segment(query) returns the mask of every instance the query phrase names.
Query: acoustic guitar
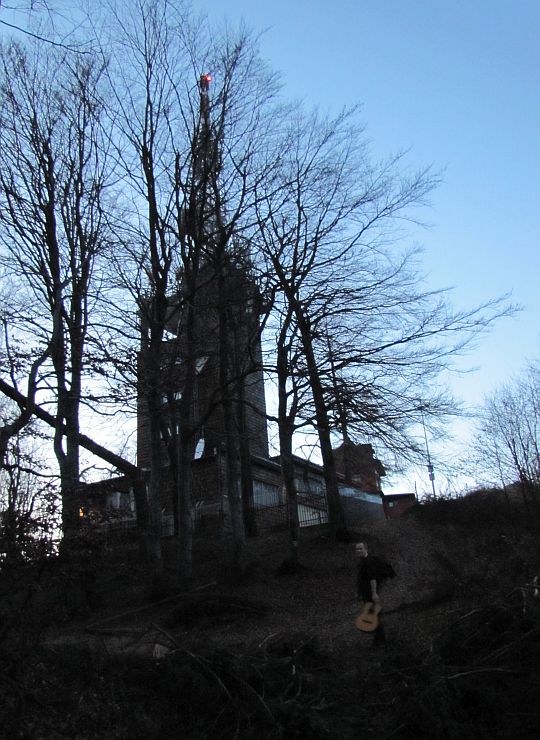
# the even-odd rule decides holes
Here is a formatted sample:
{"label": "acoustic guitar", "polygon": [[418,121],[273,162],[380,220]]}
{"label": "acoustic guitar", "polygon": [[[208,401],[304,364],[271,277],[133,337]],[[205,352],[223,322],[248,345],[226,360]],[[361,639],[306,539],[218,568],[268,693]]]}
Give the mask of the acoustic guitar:
{"label": "acoustic guitar", "polygon": [[379,615],[382,609],[382,605],[380,603],[366,602],[361,612],[355,620],[355,624],[356,628],[364,632],[372,632],[376,630],[379,624]]}

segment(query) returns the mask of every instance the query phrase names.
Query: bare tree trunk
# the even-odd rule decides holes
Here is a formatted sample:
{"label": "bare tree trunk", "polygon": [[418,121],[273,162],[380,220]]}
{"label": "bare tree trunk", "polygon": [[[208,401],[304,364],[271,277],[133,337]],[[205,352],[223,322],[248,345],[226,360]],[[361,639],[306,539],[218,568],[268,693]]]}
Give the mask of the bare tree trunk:
{"label": "bare tree trunk", "polygon": [[287,329],[290,322],[286,322],[280,333],[277,350],[276,365],[278,380],[278,419],[281,471],[283,483],[287,499],[287,506],[289,537],[289,548],[288,561],[294,569],[298,564],[299,517],[298,512],[298,503],[293,454],[293,442],[295,407],[296,398],[293,402],[293,407],[289,414],[288,405],[287,382],[289,375],[288,349],[285,345]]}
{"label": "bare tree trunk", "polygon": [[237,413],[237,420],[239,444],[241,490],[242,505],[245,531],[248,537],[252,537],[257,535],[257,529],[253,501],[253,481],[251,461],[250,445],[246,423],[245,386],[245,379],[242,374],[241,369],[237,363],[236,373],[237,373],[236,393]]}
{"label": "bare tree trunk", "polygon": [[318,434],[323,465],[323,472],[325,481],[328,510],[329,533],[331,538],[335,540],[347,539],[348,535],[338,482],[334,456],[332,448],[330,429],[330,423],[322,385],[313,348],[311,329],[307,317],[299,313],[297,318],[307,365],[316,418],[316,425]]}
{"label": "bare tree trunk", "polygon": [[193,574],[193,541],[194,529],[193,514],[191,462],[193,458],[193,445],[180,444],[180,456],[179,475],[177,491],[179,524],[178,529],[178,549],[177,556],[179,581],[181,586],[188,588],[191,582]]}
{"label": "bare tree trunk", "polygon": [[150,436],[150,470],[147,489],[148,513],[146,536],[146,549],[149,560],[156,576],[161,575],[162,567],[161,537],[162,533],[162,504],[161,497],[163,481],[162,469],[163,465],[161,422],[162,413],[160,387],[160,373],[161,343],[156,341],[154,337],[143,353],[144,381],[149,390],[146,397]]}
{"label": "bare tree trunk", "polygon": [[196,371],[195,358],[195,343],[193,335],[193,326],[194,318],[191,301],[187,307],[187,354],[184,365],[185,371],[184,383],[179,408],[178,424],[179,432],[175,441],[177,446],[178,468],[175,490],[176,498],[177,532],[177,563],[179,583],[186,589],[191,582],[193,571],[193,539],[194,533],[192,479],[192,462],[194,458],[197,426],[194,422],[194,392]]}
{"label": "bare tree trunk", "polygon": [[280,423],[279,428],[281,472],[284,488],[286,493],[289,536],[289,548],[288,561],[294,567],[298,566],[299,552],[299,522],[297,488],[296,488],[294,463],[292,451],[292,426],[285,421]]}
{"label": "bare tree trunk", "polygon": [[226,487],[232,531],[232,568],[234,574],[242,575],[245,565],[245,555],[246,539],[242,506],[240,481],[239,456],[237,441],[236,423],[234,417],[233,401],[231,395],[231,334],[233,330],[231,312],[230,298],[227,294],[224,255],[220,254],[218,258],[218,300],[219,322],[219,378],[225,442],[226,470]]}
{"label": "bare tree trunk", "polygon": [[[85,435],[79,433],[78,438],[80,445],[95,455],[135,480],[141,477],[142,471],[134,465],[118,455],[97,443]],[[45,422],[51,427],[55,427],[56,421],[54,417],[31,399],[26,397],[8,384],[0,378],[0,391],[21,406],[29,408],[33,415]]]}
{"label": "bare tree trunk", "polygon": [[162,476],[162,461],[160,431],[160,422],[155,413],[150,412],[151,449],[151,465],[148,489],[148,526],[146,534],[147,540],[147,552],[156,574],[160,574],[162,567],[161,537],[162,533],[161,493],[163,481]]}
{"label": "bare tree trunk", "polygon": [[[50,349],[48,346],[44,353],[43,353],[33,361],[29,372],[27,384],[27,398],[25,399],[15,391],[16,394],[20,396],[19,400],[13,397],[13,400],[17,400],[20,410],[16,418],[9,423],[0,426],[0,470],[4,467],[9,442],[13,437],[17,436],[30,421],[33,415],[33,408],[35,400],[37,375],[39,369],[50,353]],[[0,391],[5,392],[3,387],[0,385]],[[9,388],[4,382],[0,380],[1,383]]]}

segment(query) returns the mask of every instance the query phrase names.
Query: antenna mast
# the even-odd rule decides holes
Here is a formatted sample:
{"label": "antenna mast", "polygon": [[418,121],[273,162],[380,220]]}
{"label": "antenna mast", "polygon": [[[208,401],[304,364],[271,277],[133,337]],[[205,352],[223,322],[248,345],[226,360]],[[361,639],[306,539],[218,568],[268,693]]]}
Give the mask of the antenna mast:
{"label": "antenna mast", "polygon": [[435,486],[434,482],[435,476],[434,471],[434,467],[431,461],[428,443],[426,430],[423,412],[422,415],[422,422],[425,442],[427,458],[427,468],[432,487],[434,499],[436,496]]}

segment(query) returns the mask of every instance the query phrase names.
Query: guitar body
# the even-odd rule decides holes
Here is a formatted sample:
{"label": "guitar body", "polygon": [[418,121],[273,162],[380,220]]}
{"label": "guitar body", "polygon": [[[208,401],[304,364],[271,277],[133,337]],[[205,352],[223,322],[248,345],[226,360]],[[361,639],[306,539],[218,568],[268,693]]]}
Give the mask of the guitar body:
{"label": "guitar body", "polygon": [[375,604],[367,601],[362,611],[355,620],[355,624],[356,628],[364,632],[372,632],[376,630],[379,624],[379,617],[382,607],[380,603]]}

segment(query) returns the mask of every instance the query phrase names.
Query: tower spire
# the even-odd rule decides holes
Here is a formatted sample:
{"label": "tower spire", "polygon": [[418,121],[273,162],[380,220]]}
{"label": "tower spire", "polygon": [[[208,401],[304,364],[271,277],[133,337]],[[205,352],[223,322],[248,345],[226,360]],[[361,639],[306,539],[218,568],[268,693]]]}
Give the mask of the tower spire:
{"label": "tower spire", "polygon": [[219,148],[211,118],[209,89],[213,78],[208,72],[200,75],[198,82],[199,96],[199,118],[195,135],[193,152],[194,156],[193,172],[194,180],[192,211],[193,224],[199,224],[203,234],[208,237],[215,231],[216,221],[216,198],[215,189],[220,166]]}
{"label": "tower spire", "polygon": [[199,80],[200,102],[200,112],[201,120],[208,124],[209,104],[209,88],[212,78],[210,74],[206,73],[201,75]]}

